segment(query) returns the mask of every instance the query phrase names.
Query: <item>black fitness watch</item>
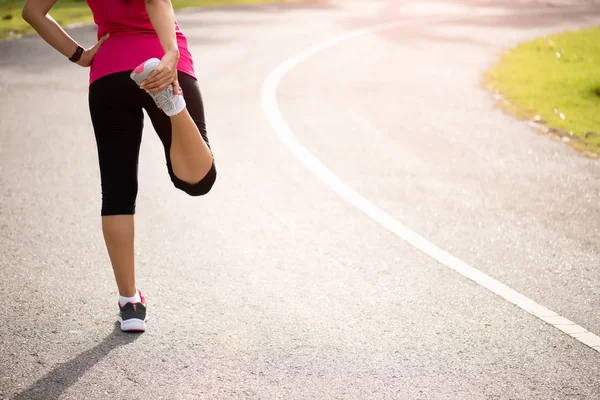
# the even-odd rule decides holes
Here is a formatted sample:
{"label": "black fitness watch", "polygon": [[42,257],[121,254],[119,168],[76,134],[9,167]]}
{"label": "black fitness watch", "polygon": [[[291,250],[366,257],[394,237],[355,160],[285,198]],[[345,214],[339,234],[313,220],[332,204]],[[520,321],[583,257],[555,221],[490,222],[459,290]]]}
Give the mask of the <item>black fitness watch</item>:
{"label": "black fitness watch", "polygon": [[79,61],[84,50],[81,46],[78,46],[76,50],[73,55],[69,58],[69,60],[75,63]]}

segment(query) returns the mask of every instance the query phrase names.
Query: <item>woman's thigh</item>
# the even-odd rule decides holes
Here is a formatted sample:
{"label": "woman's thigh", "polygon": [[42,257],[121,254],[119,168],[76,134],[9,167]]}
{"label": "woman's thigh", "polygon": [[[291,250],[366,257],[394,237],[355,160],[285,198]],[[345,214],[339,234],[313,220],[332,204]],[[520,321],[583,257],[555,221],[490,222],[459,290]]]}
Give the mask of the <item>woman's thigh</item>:
{"label": "woman's thigh", "polygon": [[90,112],[97,145],[102,187],[102,215],[134,214],[135,209],[135,201],[137,194],[137,171],[143,124],[143,114],[139,94],[140,90],[130,78],[128,73],[116,73],[99,79],[90,85],[89,100]]}
{"label": "woman's thigh", "polygon": [[[206,143],[210,147],[206,126],[203,101],[197,80],[189,75],[179,72],[178,75],[179,82],[182,89],[187,109]],[[172,132],[170,118],[161,110],[156,105],[150,96],[147,96],[144,107],[150,118],[154,128],[164,147],[168,165],[170,165],[170,151]]]}

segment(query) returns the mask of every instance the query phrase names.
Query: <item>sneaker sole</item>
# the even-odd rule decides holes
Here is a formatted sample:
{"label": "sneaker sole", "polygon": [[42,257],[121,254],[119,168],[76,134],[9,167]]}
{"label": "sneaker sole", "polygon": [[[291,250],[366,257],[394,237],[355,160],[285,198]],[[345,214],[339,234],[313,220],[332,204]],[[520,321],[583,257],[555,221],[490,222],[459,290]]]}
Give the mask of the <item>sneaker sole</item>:
{"label": "sneaker sole", "polygon": [[[160,64],[160,60],[156,58],[151,58],[139,65],[131,72],[130,77],[139,87],[147,78]],[[167,104],[163,101],[161,106],[161,101],[158,99],[165,96],[163,92],[167,89],[157,93],[151,93],[150,95],[153,99],[159,109],[163,110],[168,116],[176,115],[176,108],[174,105],[172,100],[167,99]],[[164,106],[169,104],[169,107],[165,109]],[[169,85],[172,91],[173,87],[174,86]]]}
{"label": "sneaker sole", "polygon": [[154,69],[156,69],[160,63],[160,60],[156,58],[152,58],[137,66],[135,70],[130,74],[131,79],[135,81],[138,86],[142,84],[142,83]]}
{"label": "sneaker sole", "polygon": [[119,317],[118,320],[120,322],[121,326],[121,331],[126,332],[144,332],[145,330],[145,321],[140,319],[136,319],[134,318],[124,321]]}

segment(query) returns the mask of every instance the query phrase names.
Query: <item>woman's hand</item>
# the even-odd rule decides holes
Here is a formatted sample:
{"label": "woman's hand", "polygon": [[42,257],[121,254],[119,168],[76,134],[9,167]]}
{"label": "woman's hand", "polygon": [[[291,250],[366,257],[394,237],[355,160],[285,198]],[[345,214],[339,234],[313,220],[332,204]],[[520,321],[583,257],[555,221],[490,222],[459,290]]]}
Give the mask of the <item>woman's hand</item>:
{"label": "woman's hand", "polygon": [[180,55],[178,49],[174,49],[166,52],[157,68],[151,72],[146,80],[142,82],[141,88],[150,93],[155,93],[165,89],[171,84],[173,84],[173,90],[176,95],[179,91],[179,85],[177,77],[177,67]]}
{"label": "woman's hand", "polygon": [[83,67],[90,67],[92,63],[94,57],[96,53],[102,44],[109,38],[110,34],[107,34],[100,38],[100,39],[95,45],[88,49],[84,50],[79,61],[77,61],[77,64]]}

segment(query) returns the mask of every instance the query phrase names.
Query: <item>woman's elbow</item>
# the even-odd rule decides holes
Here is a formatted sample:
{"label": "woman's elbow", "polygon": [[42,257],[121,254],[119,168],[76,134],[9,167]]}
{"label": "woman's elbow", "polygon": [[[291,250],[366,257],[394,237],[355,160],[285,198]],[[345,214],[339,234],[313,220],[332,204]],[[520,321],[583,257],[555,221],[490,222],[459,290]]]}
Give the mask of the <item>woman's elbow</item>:
{"label": "woman's elbow", "polygon": [[36,12],[30,5],[29,7],[27,2],[23,8],[23,9],[21,14],[23,19],[24,20],[28,23],[31,24],[31,23],[35,18]]}
{"label": "woman's elbow", "polygon": [[21,15],[23,19],[24,20],[29,23],[31,18],[31,11],[25,6],[22,11]]}
{"label": "woman's elbow", "polygon": [[47,8],[41,7],[35,3],[31,3],[28,1],[26,1],[21,14],[23,19],[24,20],[31,25],[33,23],[41,17],[45,16],[47,12]]}

